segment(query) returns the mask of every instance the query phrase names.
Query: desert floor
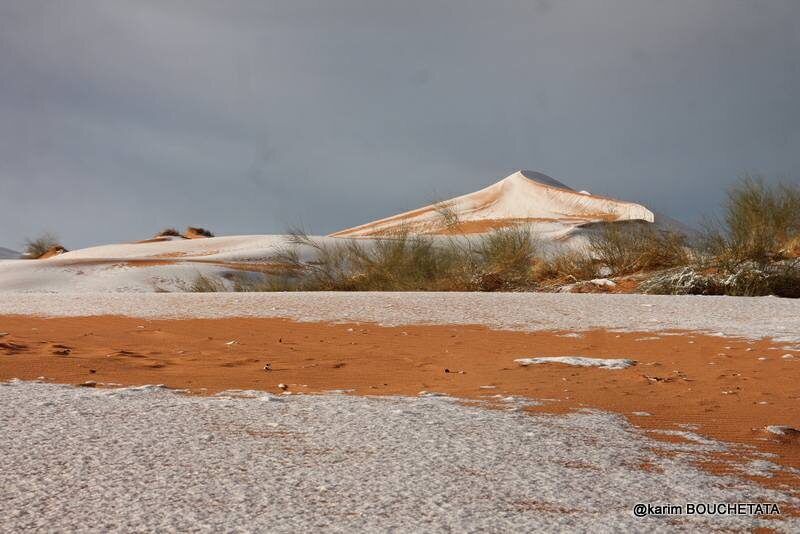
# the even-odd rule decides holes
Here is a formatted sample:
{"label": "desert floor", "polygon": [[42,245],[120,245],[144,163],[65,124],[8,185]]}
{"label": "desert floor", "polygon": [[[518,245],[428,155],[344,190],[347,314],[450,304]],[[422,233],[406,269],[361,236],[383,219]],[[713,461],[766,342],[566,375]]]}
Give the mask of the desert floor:
{"label": "desert floor", "polygon": [[[789,531],[800,528],[800,438],[787,427],[800,428],[800,303],[772,298],[651,297],[636,295],[471,294],[316,294],[1,295],[0,309],[0,444],[5,466],[0,472],[1,530],[40,529],[71,530],[334,530],[644,530],[770,528]],[[633,517],[632,506],[637,502],[684,504],[688,502],[780,502],[782,517],[718,516]],[[636,365],[615,369],[548,363],[524,366],[514,360],[557,356],[634,360]]]}

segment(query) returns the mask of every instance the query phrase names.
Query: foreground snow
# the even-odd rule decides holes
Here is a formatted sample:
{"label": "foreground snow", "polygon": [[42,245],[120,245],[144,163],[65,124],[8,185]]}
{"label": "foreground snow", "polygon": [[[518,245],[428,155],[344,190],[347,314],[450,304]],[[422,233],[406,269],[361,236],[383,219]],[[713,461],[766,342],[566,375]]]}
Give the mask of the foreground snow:
{"label": "foreground snow", "polygon": [[589,294],[511,293],[297,293],[138,294],[28,294],[0,293],[0,315],[9,314],[55,316],[120,315],[156,318],[279,317],[306,321],[373,322],[389,325],[422,323],[431,324],[478,324],[500,329],[581,331],[597,328],[632,331],[696,330],[721,335],[755,338],[771,337],[782,342],[800,342],[800,300],[774,298]]}
{"label": "foreground snow", "polygon": [[[14,381],[0,386],[0,450],[4,454],[0,475],[1,531],[96,531],[364,531],[663,531],[777,526],[775,522],[737,516],[702,518],[635,518],[630,509],[637,502],[788,502],[791,497],[732,477],[714,477],[690,465],[697,455],[725,449],[713,441],[674,445],[651,440],[617,416],[593,411],[564,416],[540,416],[465,406],[443,397],[373,399],[340,395],[279,397],[257,393],[211,398],[189,397],[152,387],[111,390],[94,390]],[[788,518],[777,524],[788,532],[800,528],[800,520]]]}

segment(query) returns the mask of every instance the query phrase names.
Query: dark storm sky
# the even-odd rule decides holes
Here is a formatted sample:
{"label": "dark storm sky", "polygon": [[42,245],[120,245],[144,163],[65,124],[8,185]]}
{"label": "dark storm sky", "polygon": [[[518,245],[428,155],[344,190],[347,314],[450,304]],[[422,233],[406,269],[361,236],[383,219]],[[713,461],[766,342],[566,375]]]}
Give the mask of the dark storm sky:
{"label": "dark storm sky", "polygon": [[27,0],[0,4],[0,245],[19,249],[24,238],[48,230],[57,232],[68,247],[143,238],[166,226],[201,225],[222,234],[275,233],[297,223],[316,233],[325,233],[486,186],[519,168],[542,171],[576,188],[636,201],[692,224],[715,208],[734,179],[748,171],[800,180],[800,2],[794,0],[565,0],[513,1],[361,0],[64,2]]}

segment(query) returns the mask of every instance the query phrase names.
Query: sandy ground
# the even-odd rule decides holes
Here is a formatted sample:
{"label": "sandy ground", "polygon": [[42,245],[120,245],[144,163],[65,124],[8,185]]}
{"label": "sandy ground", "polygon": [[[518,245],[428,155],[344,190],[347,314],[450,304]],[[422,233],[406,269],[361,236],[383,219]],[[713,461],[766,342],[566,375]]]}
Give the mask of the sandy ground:
{"label": "sandy ground", "polygon": [[[0,380],[23,379],[0,388],[0,422],[12,431],[0,437],[0,447],[12,465],[3,484],[15,528],[35,527],[77,506],[59,525],[71,531],[93,516],[110,530],[180,528],[193,517],[199,530],[216,530],[222,519],[214,510],[194,510],[197,504],[213,498],[219,507],[236,509],[234,523],[248,530],[294,530],[302,528],[389,530],[499,530],[563,529],[638,530],[697,528],[701,518],[635,519],[630,513],[631,502],[776,500],[782,503],[783,519],[714,518],[705,527],[769,526],[791,532],[799,508],[800,442],[795,434],[769,432],[777,426],[798,427],[800,348],[788,328],[797,320],[794,305],[777,299],[620,299],[607,296],[479,295],[432,314],[431,307],[453,296],[315,295],[204,296],[200,299],[142,298],[136,310],[128,296],[91,296],[82,302],[83,317],[67,317],[82,301],[51,295],[50,317],[0,316]],[[182,477],[195,478],[208,469],[229,478],[222,493],[189,492],[159,516],[149,507]],[[523,367],[515,359],[550,356],[631,359],[637,364],[623,369],[585,368],[553,363]],[[343,480],[339,467],[374,469],[355,459],[365,451],[381,455],[382,472],[369,481]],[[235,406],[224,424],[236,429],[219,449],[220,429],[205,418],[221,406]],[[0,301],[1,311],[42,312],[45,300]],[[208,434],[215,445],[171,453],[163,447],[174,441],[192,444]],[[73,462],[54,452],[63,440],[87,446]],[[114,493],[130,494],[135,506],[116,517],[104,510],[119,505]],[[52,491],[59,484],[93,496],[90,504]],[[155,383],[196,394],[187,396],[155,388],[113,389]],[[318,497],[304,477],[336,490]],[[184,317],[194,304],[194,312],[214,319],[157,319],[153,316]],[[394,416],[408,411],[419,415],[408,428]],[[667,330],[679,325],[702,325],[709,332]],[[230,390],[252,391],[252,399],[230,398]],[[606,321],[614,330],[574,327]],[[337,307],[340,323],[319,322]],[[113,308],[136,317],[94,315]],[[148,478],[155,475],[162,489],[153,497]],[[230,317],[236,303],[245,314],[256,317]],[[448,324],[431,324],[444,316],[460,318]],[[332,445],[325,437],[339,435],[343,442]],[[133,410],[141,420],[119,419]],[[256,472],[277,483],[253,480]],[[263,399],[273,412],[260,413]],[[349,394],[297,395],[335,391]],[[273,416],[284,422],[273,428]],[[566,324],[572,329],[546,329]]]}
{"label": "sandy ground", "polygon": [[[308,393],[342,390],[363,395],[417,395],[422,391],[442,393],[462,398],[483,399],[496,395],[549,400],[536,410],[562,412],[588,407],[627,414],[635,423],[650,428],[679,429],[686,424],[713,438],[751,445],[778,455],[783,463],[800,469],[800,442],[766,432],[766,427],[798,425],[800,351],[789,351],[773,343],[678,332],[655,335],[644,333],[613,333],[595,330],[579,334],[564,332],[515,332],[460,325],[382,327],[372,324],[302,323],[281,319],[147,320],[110,316],[74,318],[5,317],[0,323],[7,334],[0,341],[0,381],[14,378],[78,384],[88,382],[126,385],[163,384],[171,388],[207,394],[233,389],[253,389],[282,393],[281,383],[291,392]],[[577,355],[592,358],[631,359],[639,363],[627,369],[613,370],[552,364],[524,367],[514,361],[521,358]]]}
{"label": "sandy ground", "polygon": [[608,294],[497,293],[348,293],[344,292],[286,293],[150,293],[146,294],[110,293],[56,294],[0,292],[0,315],[82,316],[103,315],[124,315],[134,317],[155,318],[279,317],[312,322],[372,322],[385,325],[421,324],[475,324],[497,329],[528,331],[583,331],[593,329],[638,331],[691,330],[736,337],[759,339],[767,337],[800,344],[800,300],[763,297],[758,298]]}

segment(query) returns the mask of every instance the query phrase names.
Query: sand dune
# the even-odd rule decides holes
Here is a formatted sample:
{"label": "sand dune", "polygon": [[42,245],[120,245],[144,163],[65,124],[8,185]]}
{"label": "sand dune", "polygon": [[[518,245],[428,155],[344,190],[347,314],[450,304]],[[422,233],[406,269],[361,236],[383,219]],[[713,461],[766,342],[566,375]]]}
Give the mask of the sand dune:
{"label": "sand dune", "polygon": [[68,252],[40,260],[20,262],[7,262],[0,264],[0,291],[76,292],[111,291],[120,292],[187,291],[200,274],[224,280],[235,273],[262,272],[275,266],[274,256],[286,246],[286,236],[278,235],[258,236],[236,236],[196,239],[168,238],[151,239],[140,242],[97,246]]}
{"label": "sand dune", "polygon": [[654,213],[642,205],[574,190],[559,181],[538,172],[520,170],[482,190],[331,234],[337,237],[365,237],[386,236],[403,232],[422,234],[460,234],[483,233],[496,228],[521,224],[529,224],[539,233],[551,235],[556,238],[566,238],[577,228],[591,223],[622,221],[634,221],[657,222]]}
{"label": "sand dune", "polygon": [[[311,246],[291,243],[286,235],[249,235],[209,237],[204,230],[190,227],[182,236],[163,235],[131,243],[103,245],[70,251],[55,251],[36,261],[0,263],[0,291],[45,292],[85,292],[108,291],[119,292],[190,291],[199,274],[232,286],[231,279],[253,273],[275,272],[283,268],[278,256],[291,248],[302,261],[312,261],[317,253]],[[430,235],[434,241],[476,240],[493,229],[525,224],[535,234],[542,250],[559,247],[581,247],[599,224],[637,221],[682,230],[680,223],[654,213],[642,205],[577,191],[546,175],[530,171],[519,171],[487,188],[443,202],[325,236],[314,236],[315,242],[326,245],[340,244],[350,239],[358,239],[361,247],[403,233]],[[0,249],[1,258],[7,249]]]}

